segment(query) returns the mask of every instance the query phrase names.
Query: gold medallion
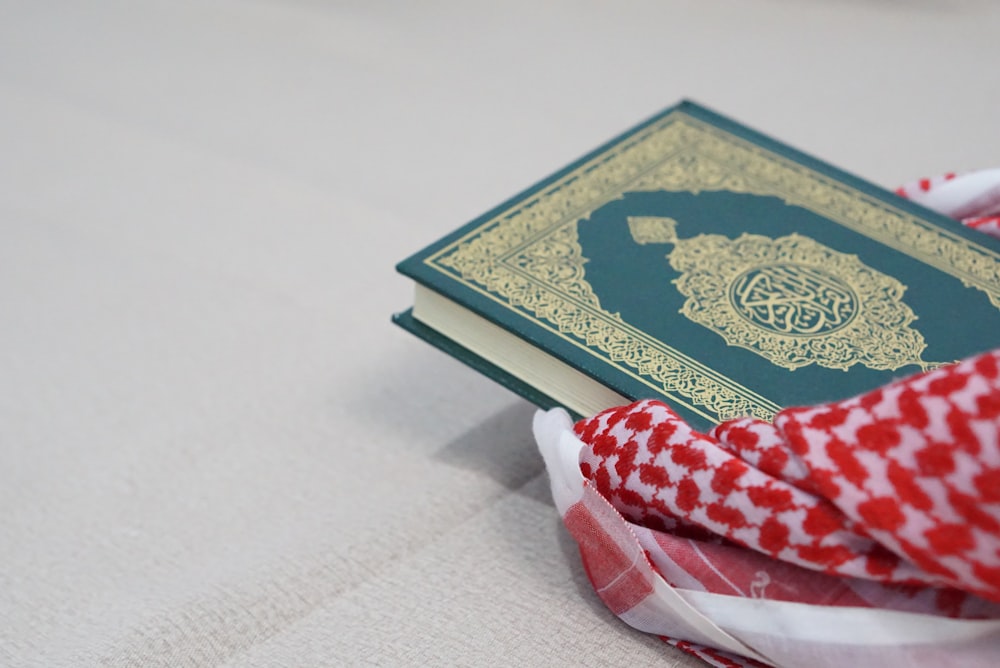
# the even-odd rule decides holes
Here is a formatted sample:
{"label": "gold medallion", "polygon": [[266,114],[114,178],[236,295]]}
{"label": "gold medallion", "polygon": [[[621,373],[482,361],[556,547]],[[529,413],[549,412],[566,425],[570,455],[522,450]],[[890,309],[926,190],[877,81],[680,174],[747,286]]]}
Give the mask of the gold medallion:
{"label": "gold medallion", "polygon": [[676,233],[676,222],[671,219],[629,218],[629,229],[637,243],[674,243],[674,249],[667,257],[672,267],[682,275],[673,282],[686,299],[681,311],[686,318],[719,334],[730,345],[749,349],[777,365],[791,370],[811,364],[845,370],[858,363],[877,370],[894,370],[914,363],[924,368],[933,367],[920,358],[927,344],[920,332],[910,326],[918,316],[901,300],[906,288],[901,282],[864,264],[856,255],[838,252],[798,233],[776,238],[744,233],[735,240],[714,233],[681,240]]}

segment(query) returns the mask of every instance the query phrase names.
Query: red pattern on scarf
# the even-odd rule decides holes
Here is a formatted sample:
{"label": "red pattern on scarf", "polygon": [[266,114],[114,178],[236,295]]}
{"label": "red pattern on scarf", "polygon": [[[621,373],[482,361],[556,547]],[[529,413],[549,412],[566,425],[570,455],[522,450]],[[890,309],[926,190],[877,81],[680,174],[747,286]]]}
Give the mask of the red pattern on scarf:
{"label": "red pattern on scarf", "polygon": [[696,433],[662,402],[647,400],[606,411],[576,424],[576,432],[587,446],[581,454],[581,471],[626,519],[636,524],[672,534],[724,541],[752,549],[780,560],[825,573],[892,583],[951,587],[1000,602],[1000,350],[905,379],[849,400],[781,411],[772,424],[749,418],[728,421],[707,434]]}

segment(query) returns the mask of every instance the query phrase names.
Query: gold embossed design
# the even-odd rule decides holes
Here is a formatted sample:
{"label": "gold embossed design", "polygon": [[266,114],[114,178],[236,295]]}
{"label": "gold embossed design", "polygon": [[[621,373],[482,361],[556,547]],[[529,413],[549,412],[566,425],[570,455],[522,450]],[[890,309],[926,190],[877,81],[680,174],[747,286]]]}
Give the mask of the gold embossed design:
{"label": "gold embossed design", "polygon": [[792,336],[819,336],[840,330],[850,322],[859,311],[860,299],[849,286],[822,267],[808,266],[800,264],[772,264],[750,269],[730,283],[729,299],[736,312],[751,323],[775,333]]}
{"label": "gold embossed design", "polygon": [[669,217],[631,216],[626,219],[633,239],[639,245],[667,243],[675,243],[678,238],[676,233],[677,221]]}
{"label": "gold embossed design", "polygon": [[774,239],[759,235],[744,234],[733,241],[721,235],[702,235],[679,241],[668,256],[671,266],[681,274],[674,284],[687,299],[681,311],[687,318],[720,334],[729,345],[744,347],[789,370],[811,364],[845,370],[857,363],[879,370],[893,370],[911,364],[927,366],[920,358],[926,344],[921,334],[909,326],[917,317],[901,299],[906,288],[897,280],[865,265],[855,256],[837,252],[813,240],[796,234]]}
{"label": "gold embossed design", "polygon": [[578,238],[576,225],[568,225],[555,229],[552,233],[542,237],[510,258],[509,263],[525,275],[544,285],[557,287],[567,295],[588,306],[600,309],[599,299],[585,278],[584,264],[588,261],[583,257]]}
{"label": "gold embossed design", "polygon": [[[712,421],[748,413],[768,420],[781,406],[712,368],[710,360],[695,360],[668,342],[657,340],[602,309],[582,270],[585,260],[578,246],[550,242],[551,234],[575,236],[577,222],[628,191],[728,191],[780,197],[788,204],[802,207],[957,278],[985,294],[1000,309],[1000,258],[996,253],[834,179],[677,110],[644,127],[478,225],[423,260],[427,266],[492,301],[497,307],[560,336],[567,344],[597,362],[610,364],[620,373],[665,394],[672,401]],[[567,273],[546,268],[547,262],[528,259],[535,244],[545,243],[550,263],[560,254],[575,269]]]}

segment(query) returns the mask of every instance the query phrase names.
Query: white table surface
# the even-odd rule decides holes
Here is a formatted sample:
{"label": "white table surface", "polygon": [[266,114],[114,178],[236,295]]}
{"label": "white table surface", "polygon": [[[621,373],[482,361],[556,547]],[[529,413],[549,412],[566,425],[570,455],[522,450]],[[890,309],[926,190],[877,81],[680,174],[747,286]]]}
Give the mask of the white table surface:
{"label": "white table surface", "polygon": [[390,313],[409,304],[412,287],[392,270],[394,263],[655,111],[688,96],[884,186],[929,174],[1000,164],[1000,4],[991,0],[872,0],[399,2],[294,0],[0,1],[0,579],[0,664],[7,666],[698,665],[694,661],[618,622],[590,591],[572,542],[559,523],[529,430],[532,407],[388,323]]}

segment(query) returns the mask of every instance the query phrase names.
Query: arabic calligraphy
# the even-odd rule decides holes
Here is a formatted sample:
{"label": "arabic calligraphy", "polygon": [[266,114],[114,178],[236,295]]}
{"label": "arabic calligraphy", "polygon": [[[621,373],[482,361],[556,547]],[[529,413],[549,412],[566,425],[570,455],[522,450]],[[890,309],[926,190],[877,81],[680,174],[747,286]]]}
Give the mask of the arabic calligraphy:
{"label": "arabic calligraphy", "polygon": [[857,313],[859,304],[856,296],[847,284],[817,268],[793,264],[779,264],[754,268],[737,277],[730,287],[730,299],[737,313],[752,323],[778,333],[790,335],[815,335],[836,331],[850,322]]}

